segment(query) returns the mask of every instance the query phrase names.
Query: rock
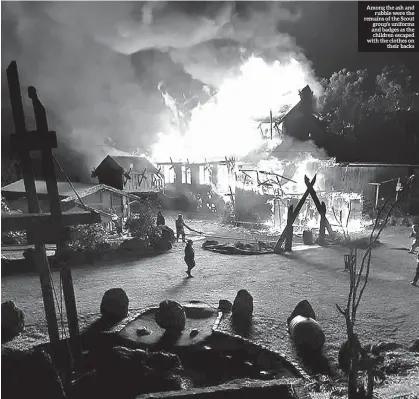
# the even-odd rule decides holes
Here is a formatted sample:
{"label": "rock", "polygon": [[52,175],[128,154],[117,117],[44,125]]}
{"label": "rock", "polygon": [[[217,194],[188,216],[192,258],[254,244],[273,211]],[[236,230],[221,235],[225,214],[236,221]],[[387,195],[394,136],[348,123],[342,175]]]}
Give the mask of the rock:
{"label": "rock", "polygon": [[230,301],[223,299],[222,298],[219,302],[219,304],[218,308],[223,312],[228,313],[226,312],[231,312],[232,308],[232,303]]}
{"label": "rock", "polygon": [[158,310],[155,313],[155,319],[157,324],[162,328],[169,330],[177,330],[179,331],[184,329],[186,324],[186,314],[184,308],[178,303],[174,301],[168,300],[160,302]]}
{"label": "rock", "polygon": [[2,392],[5,392],[4,396],[16,399],[26,399],[30,397],[36,398],[53,399],[65,399],[66,397],[61,380],[56,369],[53,366],[50,355],[41,350],[20,351],[2,348]]}
{"label": "rock", "polygon": [[141,327],[143,328],[138,328],[137,331],[136,330],[138,336],[144,336],[149,335],[153,332],[146,327]]}
{"label": "rock", "polygon": [[103,317],[111,322],[117,322],[123,319],[127,316],[128,312],[129,300],[125,292],[122,288],[113,288],[106,291],[102,299],[100,309],[101,313]]}
{"label": "rock", "polygon": [[380,353],[385,352],[393,351],[397,349],[401,348],[401,345],[397,343],[393,342],[380,342],[371,346],[371,353],[375,355],[379,355]]}
{"label": "rock", "polygon": [[181,382],[180,378],[176,373],[182,369],[180,361],[177,355],[160,352],[154,352],[148,353],[139,349],[130,349],[125,347],[117,346],[103,353],[101,359],[98,363],[98,374],[100,383],[107,394],[107,397],[118,397],[123,398],[134,397],[139,394],[162,391],[177,390],[181,390]]}
{"label": "rock", "polygon": [[192,338],[198,335],[199,334],[199,330],[195,328],[196,329],[192,329],[190,333],[190,337]]}
{"label": "rock", "polygon": [[215,240],[207,240],[202,244],[202,248],[204,248],[204,249],[208,247],[215,246],[219,244],[219,242]]}
{"label": "rock", "polygon": [[175,241],[175,234],[173,230],[170,227],[166,226],[161,226],[161,238],[168,241],[173,242]]}
{"label": "rock", "polygon": [[301,316],[310,318],[316,320],[316,316],[314,311],[310,303],[306,300],[301,300],[297,305],[287,320],[287,324],[289,325],[292,319],[293,319],[297,316]]}
{"label": "rock", "polygon": [[154,247],[156,250],[161,251],[167,251],[171,249],[172,249],[172,243],[168,240],[162,238],[155,242]]}
{"label": "rock", "polygon": [[291,320],[289,324],[289,332],[291,336],[297,347],[303,350],[316,351],[321,349],[325,342],[325,336],[318,322],[312,318],[302,316],[298,315]]}
{"label": "rock", "polygon": [[18,308],[13,301],[7,301],[2,303],[1,308],[1,327],[2,341],[7,341],[11,340],[17,336],[24,331],[25,325],[25,319],[23,311]]}
{"label": "rock", "polygon": [[232,307],[232,314],[233,318],[246,323],[250,323],[252,319],[253,309],[253,298],[251,294],[245,289],[240,289],[237,294]]}
{"label": "rock", "polygon": [[409,351],[415,352],[419,352],[419,339],[415,339],[417,340],[414,340],[412,344],[409,348]]}
{"label": "rock", "polygon": [[313,245],[314,243],[313,233],[312,230],[304,230],[303,233],[303,244],[306,245]]}
{"label": "rock", "polygon": [[346,342],[342,343],[339,350],[338,359],[339,368],[346,373],[350,372],[349,371],[350,359],[349,345],[348,341],[344,341]]}
{"label": "rock", "polygon": [[145,255],[146,254],[148,249],[144,241],[138,238],[132,238],[134,239],[126,240],[122,243],[120,245],[118,249],[121,251],[137,256]]}

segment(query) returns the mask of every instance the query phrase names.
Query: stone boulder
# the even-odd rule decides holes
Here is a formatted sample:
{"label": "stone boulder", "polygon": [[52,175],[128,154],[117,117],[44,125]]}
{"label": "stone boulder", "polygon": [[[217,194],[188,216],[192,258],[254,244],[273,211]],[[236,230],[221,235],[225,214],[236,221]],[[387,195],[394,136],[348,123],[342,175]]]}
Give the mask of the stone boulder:
{"label": "stone boulder", "polygon": [[161,238],[165,240],[173,243],[176,240],[174,230],[173,230],[169,227],[165,225],[160,227],[161,229]]}
{"label": "stone boulder", "polygon": [[18,308],[13,301],[7,301],[2,303],[1,308],[1,325],[2,341],[10,341],[24,331],[25,325],[25,319],[23,311]]}
{"label": "stone boulder", "polygon": [[233,303],[232,310],[232,317],[237,321],[245,323],[250,323],[252,319],[253,311],[253,298],[251,294],[245,289],[239,290]]}
{"label": "stone boulder", "polygon": [[154,243],[154,249],[156,249],[158,251],[167,251],[171,249],[172,249],[172,244],[169,240],[162,238],[161,238]]}
{"label": "stone boulder", "polygon": [[230,312],[231,312],[232,308],[232,303],[229,301],[225,299],[221,299],[219,302],[219,304],[218,309],[225,313]]}
{"label": "stone boulder", "polygon": [[349,372],[350,360],[350,356],[349,345],[348,341],[345,341],[345,342],[341,344],[339,351],[338,358],[338,363],[339,367],[343,372],[347,373]]}
{"label": "stone boulder", "polygon": [[402,345],[396,342],[385,342],[381,341],[376,344],[372,345],[370,350],[373,355],[378,355],[384,352],[388,352],[396,350],[402,347]]}
{"label": "stone boulder", "polygon": [[292,319],[293,319],[297,316],[301,316],[311,318],[311,319],[316,320],[316,316],[314,311],[310,303],[306,300],[301,300],[297,305],[287,320],[287,324],[289,325]]}
{"label": "stone boulder", "polygon": [[184,308],[178,303],[174,301],[169,300],[165,300],[160,303],[158,308],[155,313],[155,320],[158,325],[162,328],[168,330],[178,331],[182,331],[185,327],[186,323],[186,314]]}
{"label": "stone boulder", "polygon": [[409,348],[409,351],[415,352],[419,352],[419,339],[415,339],[412,343]]}
{"label": "stone boulder", "polygon": [[101,353],[101,357],[98,363],[98,373],[100,385],[108,397],[129,398],[145,393],[176,390],[181,390],[182,382],[178,372],[182,370],[182,366],[177,355],[160,352],[152,352],[148,353],[139,349],[131,349],[120,346],[116,346]]}
{"label": "stone boulder", "polygon": [[1,362],[2,364],[2,390],[4,397],[8,397],[16,399],[26,399],[30,397],[48,399],[65,399],[66,397],[61,379],[57,371],[53,365],[49,354],[42,350],[27,350],[23,351],[6,348],[2,348]]}
{"label": "stone boulder", "polygon": [[300,349],[304,351],[315,352],[320,350],[323,346],[325,342],[325,336],[323,332],[321,327],[317,321],[312,318],[302,316],[298,315],[291,320],[289,324],[289,333],[293,340],[296,346]]}
{"label": "stone boulder", "polygon": [[100,307],[101,315],[102,313],[103,318],[111,322],[117,322],[125,318],[128,314],[129,299],[125,292],[122,288],[114,288],[107,290],[103,296]]}

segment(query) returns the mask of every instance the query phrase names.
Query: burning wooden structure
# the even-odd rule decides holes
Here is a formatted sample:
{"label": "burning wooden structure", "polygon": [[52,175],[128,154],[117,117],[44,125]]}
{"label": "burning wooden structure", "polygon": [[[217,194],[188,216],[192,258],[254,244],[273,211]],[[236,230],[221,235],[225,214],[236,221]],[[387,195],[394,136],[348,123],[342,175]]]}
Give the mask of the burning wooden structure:
{"label": "burning wooden structure", "polygon": [[92,178],[98,178],[100,184],[104,184],[119,190],[122,190],[130,193],[147,192],[154,192],[162,190],[164,186],[164,175],[153,164],[144,157],[132,155],[120,156],[113,156],[107,155],[102,161],[91,173]]}

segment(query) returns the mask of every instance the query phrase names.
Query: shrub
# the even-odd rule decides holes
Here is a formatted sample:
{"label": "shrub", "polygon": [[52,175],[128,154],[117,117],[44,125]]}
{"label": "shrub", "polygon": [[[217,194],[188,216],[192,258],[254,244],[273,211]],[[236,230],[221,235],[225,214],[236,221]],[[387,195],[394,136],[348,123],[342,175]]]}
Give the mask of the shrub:
{"label": "shrub", "polygon": [[[6,245],[21,244],[25,244],[26,242],[26,235],[25,231],[3,231],[2,230],[1,239],[2,244]],[[11,213],[12,211],[5,200],[2,196],[1,201],[1,211],[7,213]]]}
{"label": "shrub", "polygon": [[108,232],[104,228],[102,224],[98,223],[97,224],[83,225],[75,226],[70,228],[71,239],[69,243],[69,248],[76,250],[96,250],[105,247],[107,243],[108,236]]}
{"label": "shrub", "polygon": [[148,200],[144,200],[136,205],[137,213],[132,213],[125,223],[125,227],[130,233],[132,237],[143,239],[147,238],[150,230],[155,226],[156,222],[156,209],[152,202]]}

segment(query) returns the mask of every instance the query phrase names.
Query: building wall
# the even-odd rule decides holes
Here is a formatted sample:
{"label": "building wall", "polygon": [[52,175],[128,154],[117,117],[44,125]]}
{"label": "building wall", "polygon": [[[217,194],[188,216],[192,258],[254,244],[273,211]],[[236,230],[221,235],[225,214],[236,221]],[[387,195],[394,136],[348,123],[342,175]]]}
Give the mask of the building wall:
{"label": "building wall", "polygon": [[114,211],[118,216],[122,216],[124,207],[123,206],[123,196],[106,190],[102,190],[92,194],[83,198],[83,202],[87,205],[95,209],[100,210],[107,212]]}
{"label": "building wall", "polygon": [[152,173],[145,173],[142,179],[142,172],[138,173],[139,172],[131,172],[131,179],[127,180],[124,186],[124,190],[130,192],[137,192],[158,191],[163,188],[163,183],[161,178]]}

